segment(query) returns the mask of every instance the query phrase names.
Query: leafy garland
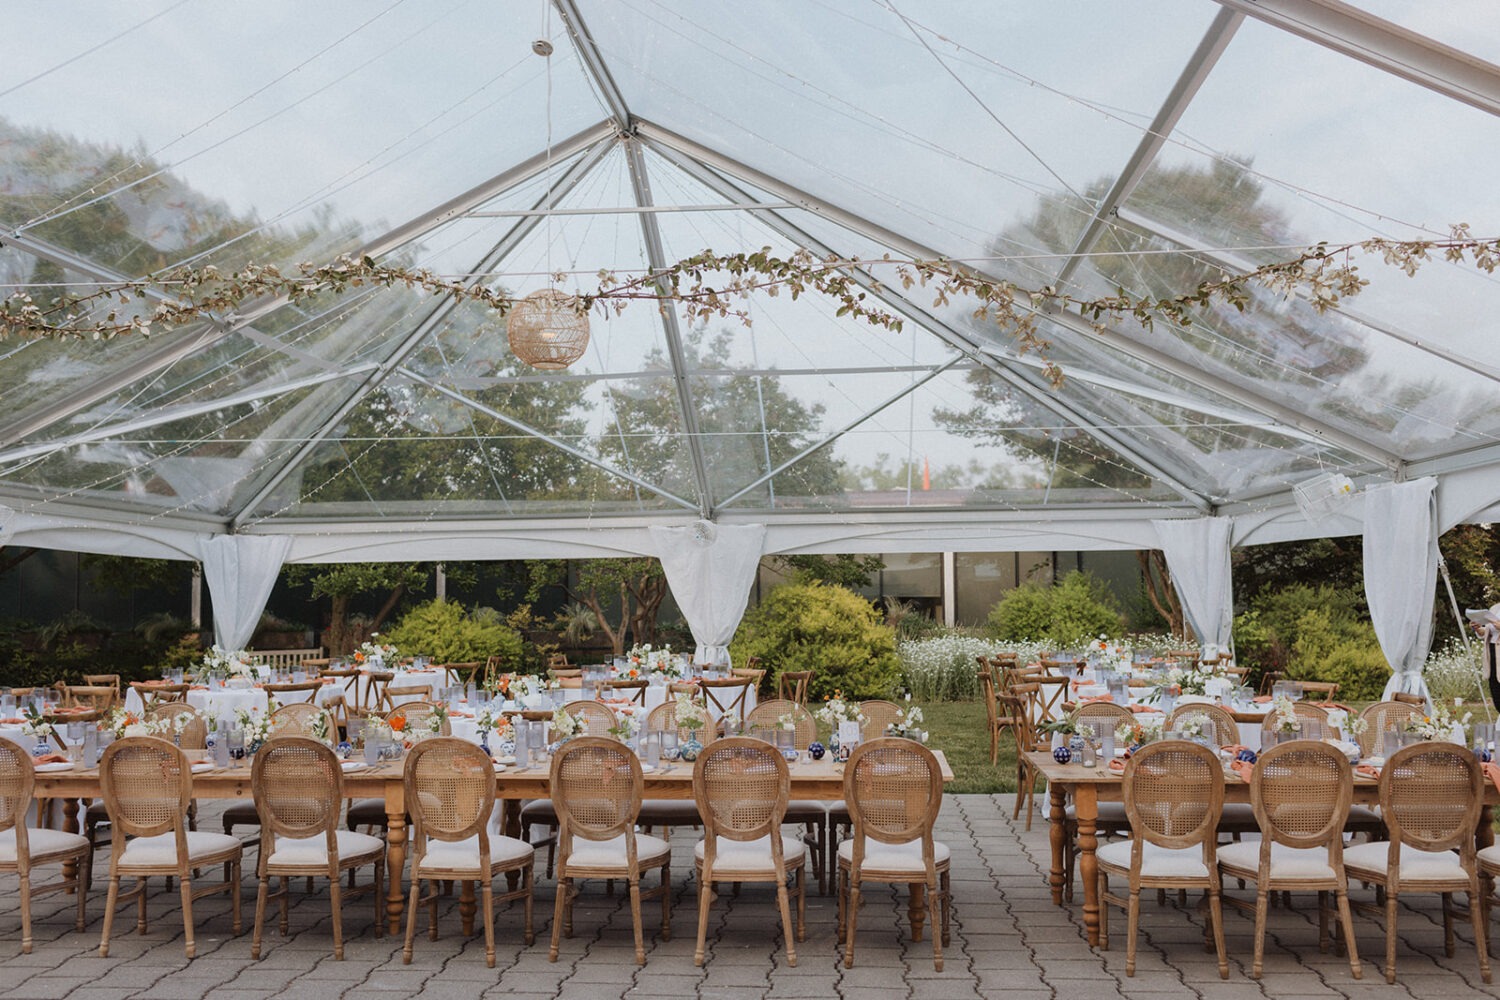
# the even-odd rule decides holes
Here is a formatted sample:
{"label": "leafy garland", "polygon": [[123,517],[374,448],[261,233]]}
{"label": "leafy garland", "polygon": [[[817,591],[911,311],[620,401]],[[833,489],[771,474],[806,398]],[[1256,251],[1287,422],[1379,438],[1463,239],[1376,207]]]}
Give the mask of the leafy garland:
{"label": "leafy garland", "polygon": [[[812,290],[837,302],[839,316],[849,315],[892,332],[901,332],[903,320],[879,304],[880,285],[866,275],[870,267],[891,267],[902,289],[931,288],[934,308],[971,298],[974,317],[989,320],[1015,339],[1021,353],[1034,350],[1045,359],[1048,344],[1037,332],[1041,315],[1064,310],[1083,317],[1100,333],[1112,321],[1129,317],[1149,329],[1159,320],[1189,328],[1195,311],[1219,303],[1244,311],[1257,287],[1290,297],[1300,292],[1317,312],[1327,312],[1368,285],[1350,255],[1372,255],[1411,276],[1438,254],[1451,263],[1469,262],[1488,274],[1500,266],[1500,239],[1478,239],[1461,223],[1447,240],[1393,240],[1378,238],[1335,245],[1320,242],[1289,259],[1199,283],[1193,290],[1166,297],[1139,296],[1120,289],[1113,295],[1084,300],[1049,286],[1030,288],[986,277],[954,261],[882,258],[878,260],[820,259],[804,249],[780,258],[767,247],[751,253],[720,254],[709,250],[628,280],[601,269],[597,290],[576,295],[579,312],[600,308],[619,312],[636,300],[680,303],[689,319],[733,318],[750,325],[744,302],[754,293],[801,295]],[[109,284],[84,295],[62,295],[40,304],[24,289],[0,301],[0,340],[16,337],[108,339],[131,333],[145,335],[197,321],[231,317],[244,304],[268,299],[297,303],[323,293],[339,294],[356,287],[401,287],[483,304],[504,317],[521,299],[481,283],[451,280],[425,269],[379,264],[373,258],[345,256],[325,265],[301,264],[290,274],[270,265],[249,265],[227,275],[212,266],[178,268],[144,278]],[[163,296],[148,311],[131,308],[149,296]],[[1048,361],[1045,373],[1056,385],[1063,373]]]}

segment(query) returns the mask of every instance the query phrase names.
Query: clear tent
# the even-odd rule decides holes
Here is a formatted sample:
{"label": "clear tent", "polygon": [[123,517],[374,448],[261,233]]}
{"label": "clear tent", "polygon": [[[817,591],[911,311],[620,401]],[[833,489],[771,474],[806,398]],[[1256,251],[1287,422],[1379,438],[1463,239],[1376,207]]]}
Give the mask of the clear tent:
{"label": "clear tent", "polygon": [[202,534],[289,534],[292,559],[516,557],[644,551],[648,526],[694,519],[767,524],[772,552],[1149,548],[1153,517],[1233,515],[1238,543],[1360,530],[1353,518],[1308,521],[1291,500],[1296,485],[1333,471],[1365,484],[1436,475],[1443,523],[1485,518],[1500,499],[1500,368],[1488,359],[1496,277],[1437,261],[1412,278],[1367,261],[1368,291],[1334,314],[1264,294],[1243,311],[1207,310],[1190,329],[1117,323],[1102,335],[1067,312],[1038,320],[1063,383],[969,306],[898,289],[880,257],[953,258],[983,273],[1079,294],[1174,293],[1213,273],[1286,257],[1319,240],[1443,237],[1456,221],[1494,235],[1500,198],[1481,166],[1500,155],[1500,15],[1487,5],[1180,0],[1116,6],[795,0],[729,6],[655,0],[225,5],[163,0],[139,5],[63,4],[8,11],[8,59],[0,71],[0,287],[87,287],[183,265],[297,264],[356,252],[525,294],[551,282],[588,290],[601,270],[632,276],[700,252],[761,249],[861,260],[873,294],[904,321],[900,333],[866,326],[815,296],[752,298],[749,323],[697,323],[648,303],[594,316],[588,353],[564,373],[530,370],[508,352],[503,322],[479,307],[402,289],[360,289],[296,304],[260,301],[196,327],[108,342],[0,341],[0,505],[35,538],[60,547],[181,556]]}

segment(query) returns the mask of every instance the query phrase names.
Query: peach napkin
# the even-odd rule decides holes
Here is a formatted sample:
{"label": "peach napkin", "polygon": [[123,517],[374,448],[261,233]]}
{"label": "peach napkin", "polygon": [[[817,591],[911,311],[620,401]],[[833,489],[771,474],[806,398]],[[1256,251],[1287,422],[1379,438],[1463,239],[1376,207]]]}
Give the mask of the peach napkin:
{"label": "peach napkin", "polygon": [[1245,781],[1250,781],[1255,766],[1248,762],[1236,760],[1228,766]]}
{"label": "peach napkin", "polygon": [[1113,759],[1108,762],[1109,770],[1116,773],[1121,773],[1125,770],[1126,764],[1125,760]]}
{"label": "peach napkin", "polygon": [[1095,702],[1113,702],[1113,696],[1109,694],[1086,697],[1079,699],[1079,704],[1085,704]]}
{"label": "peach napkin", "polygon": [[1128,707],[1133,713],[1159,713],[1160,710],[1154,706],[1142,704],[1133,704]]}
{"label": "peach napkin", "polygon": [[1341,710],[1347,712],[1353,711],[1348,706],[1341,703],[1330,701],[1324,701],[1315,703],[1317,707],[1327,710]]}
{"label": "peach napkin", "polygon": [[11,725],[19,725],[24,724],[26,720],[20,717],[11,717],[7,718],[0,718],[0,724]]}
{"label": "peach napkin", "polygon": [[59,753],[49,753],[44,755],[33,757],[33,764],[69,763],[70,759],[67,755]]}
{"label": "peach napkin", "polygon": [[[1358,764],[1354,769],[1355,773],[1362,776],[1377,779],[1380,777],[1381,770],[1373,765],[1365,764]],[[1498,788],[1500,788],[1500,775],[1493,778],[1496,782]],[[1484,765],[1487,767],[1493,767],[1493,765]]]}
{"label": "peach napkin", "polygon": [[1253,701],[1258,704],[1268,704],[1272,702],[1273,697],[1269,695],[1258,695],[1253,698]]}
{"label": "peach napkin", "polygon": [[1500,790],[1500,765],[1489,762],[1482,763],[1482,769],[1485,776]]}
{"label": "peach napkin", "polygon": [[1246,746],[1238,744],[1232,744],[1230,745],[1226,745],[1221,748],[1223,751],[1229,753],[1232,757],[1236,757],[1240,751],[1248,749]]}

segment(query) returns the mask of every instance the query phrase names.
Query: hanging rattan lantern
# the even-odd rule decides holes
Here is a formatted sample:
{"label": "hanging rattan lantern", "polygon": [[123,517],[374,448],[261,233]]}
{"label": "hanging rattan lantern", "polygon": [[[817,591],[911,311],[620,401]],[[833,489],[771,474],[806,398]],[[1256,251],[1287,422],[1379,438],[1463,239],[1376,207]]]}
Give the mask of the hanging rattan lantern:
{"label": "hanging rattan lantern", "polygon": [[514,305],[507,317],[507,333],[511,349],[520,360],[538,369],[547,370],[565,369],[581,358],[589,343],[589,323],[587,314],[580,311],[578,298],[555,289],[544,289],[529,294]]}

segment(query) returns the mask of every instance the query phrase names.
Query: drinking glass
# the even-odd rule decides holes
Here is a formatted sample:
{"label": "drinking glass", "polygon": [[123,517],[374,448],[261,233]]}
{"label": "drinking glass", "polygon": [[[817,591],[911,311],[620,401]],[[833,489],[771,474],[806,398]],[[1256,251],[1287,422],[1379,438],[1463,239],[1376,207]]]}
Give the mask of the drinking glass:
{"label": "drinking glass", "polygon": [[638,755],[644,765],[655,765],[660,758],[661,752],[662,735],[660,731],[652,730],[646,732],[641,736],[640,750]]}
{"label": "drinking glass", "polygon": [[680,740],[676,731],[667,730],[661,732],[660,743],[661,743],[660,760],[666,762],[674,761],[678,758],[679,752],[678,745]]}

